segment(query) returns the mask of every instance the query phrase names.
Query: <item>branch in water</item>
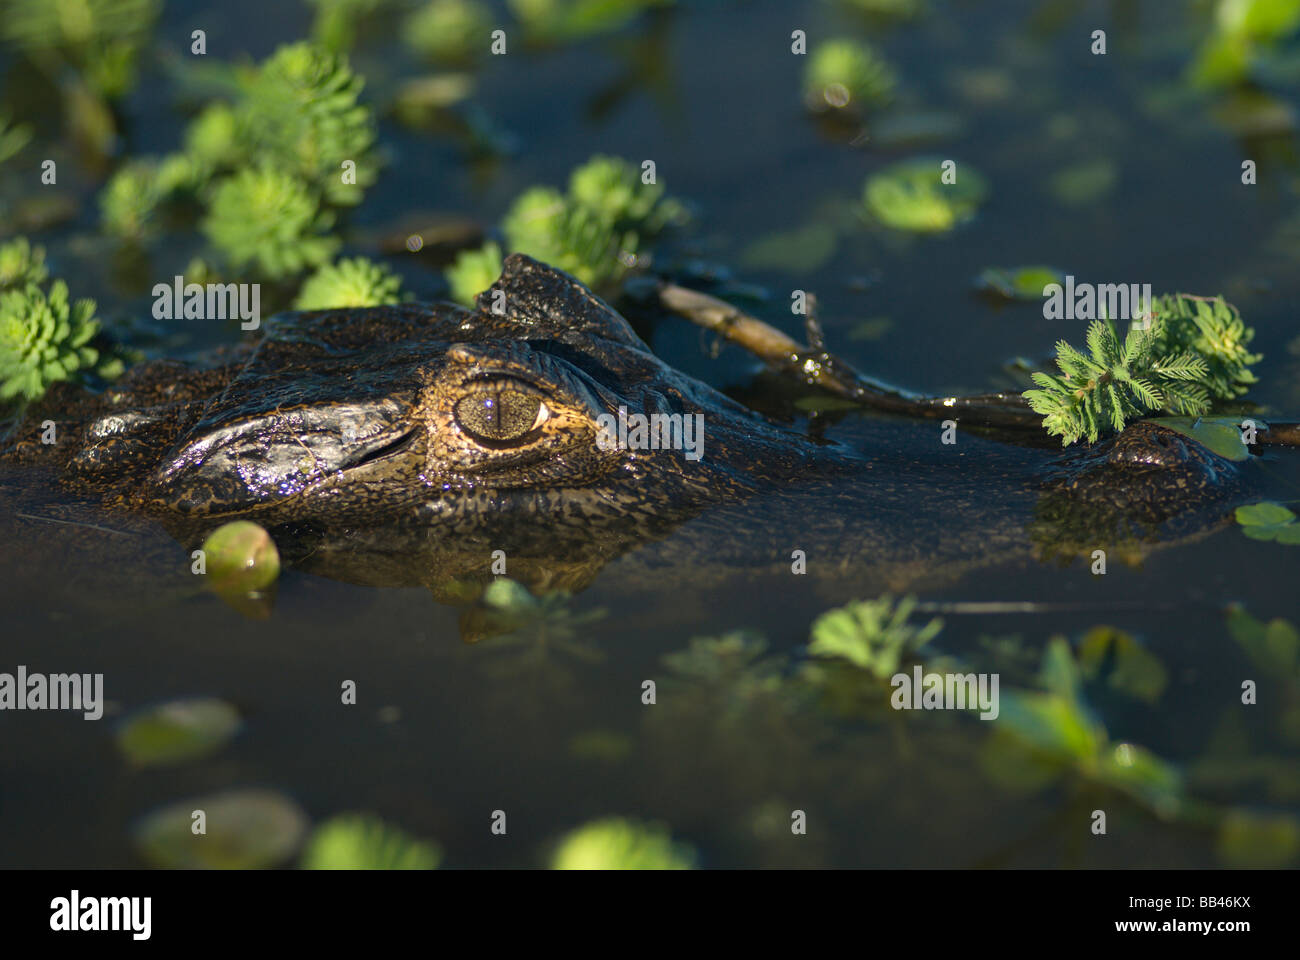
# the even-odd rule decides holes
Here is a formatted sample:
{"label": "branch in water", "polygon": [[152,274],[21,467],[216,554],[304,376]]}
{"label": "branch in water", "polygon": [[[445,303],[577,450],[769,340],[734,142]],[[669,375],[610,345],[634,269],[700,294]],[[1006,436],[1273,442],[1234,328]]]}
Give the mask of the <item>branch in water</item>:
{"label": "branch in water", "polygon": [[[1020,393],[1002,392],[968,396],[930,397],[897,388],[860,373],[850,364],[824,349],[818,324],[808,316],[809,341],[815,346],[805,346],[763,321],[746,314],[722,299],[670,283],[661,283],[658,293],[662,306],[742,347],[772,368],[819,387],[836,396],[883,411],[917,417],[967,419],[981,426],[1042,432],[1042,417],[1031,409]],[[1300,421],[1275,421],[1256,438],[1264,446],[1300,446]]]}

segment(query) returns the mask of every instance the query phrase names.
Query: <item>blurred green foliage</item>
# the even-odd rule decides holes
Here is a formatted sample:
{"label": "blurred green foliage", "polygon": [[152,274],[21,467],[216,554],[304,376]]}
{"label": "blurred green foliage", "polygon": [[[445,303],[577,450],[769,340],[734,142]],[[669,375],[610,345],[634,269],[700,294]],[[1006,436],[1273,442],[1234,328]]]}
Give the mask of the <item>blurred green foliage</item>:
{"label": "blurred green foliage", "polygon": [[897,163],[868,178],[864,191],[864,207],[878,221],[890,228],[917,233],[944,233],[973,218],[987,191],[984,179],[967,165],[959,164],[953,171],[955,181],[944,183],[944,161],[939,158],[919,157]]}
{"label": "blurred green foliage", "polygon": [[54,78],[70,67],[100,96],[114,100],[125,94],[134,83],[139,54],[146,42],[161,8],[161,0],[0,0],[0,34]]}
{"label": "blurred green foliage", "polygon": [[[597,155],[572,172],[567,193],[539,185],[525,190],[513,203],[502,221],[506,252],[521,252],[570,273],[589,286],[600,288],[618,282],[631,267],[639,263],[638,250],[670,224],[682,221],[686,212],[680,203],[665,196],[661,182],[646,183],[637,168],[624,159]],[[484,288],[470,289],[482,280],[499,254],[491,243],[477,251],[463,252],[448,273],[456,299],[467,304]]]}
{"label": "blurred green foliage", "polygon": [[429,841],[420,840],[372,815],[346,814],[333,817],[315,828],[305,843],[300,865],[305,870],[423,870],[436,869],[443,859],[439,845]]}
{"label": "blurred green foliage", "polygon": [[859,112],[886,105],[892,100],[897,82],[893,68],[869,45],[851,39],[837,38],[820,43],[810,52],[804,73],[804,98],[809,107],[814,110],[849,109]]}
{"label": "blurred green foliage", "polygon": [[1200,86],[1212,88],[1241,84],[1249,80],[1253,71],[1280,43],[1300,30],[1300,0],[1218,0],[1214,5],[1210,32],[1202,44],[1189,70],[1192,80]]}
{"label": "blurred green foliage", "polygon": [[407,45],[429,60],[438,63],[463,63],[488,50],[494,22],[491,9],[479,0],[427,0],[408,16],[404,23],[403,38]]}
{"label": "blurred green foliage", "polygon": [[342,209],[358,204],[377,174],[379,162],[374,150],[375,122],[369,108],[358,102],[363,81],[351,71],[346,60],[310,43],[283,45],[259,67],[224,68],[234,100],[209,102],[186,128],[181,151],[161,158],[133,157],[117,170],[100,195],[101,219],[105,230],[118,237],[139,240],[158,230],[161,207],[174,198],[191,197],[204,209],[200,227],[228,265],[273,280],[284,280],[329,261],[342,243],[330,234]]}
{"label": "blurred green foliage", "polygon": [[610,817],[586,824],[565,835],[559,842],[551,860],[552,870],[673,870],[692,869],[696,860],[695,852],[687,845],[674,842],[668,829],[661,824],[649,824],[618,817]]}
{"label": "blurred green foliage", "polygon": [[306,310],[352,307],[369,307],[398,303],[402,299],[401,279],[386,266],[359,257],[343,259],[320,268],[305,281],[294,304],[295,309]]}

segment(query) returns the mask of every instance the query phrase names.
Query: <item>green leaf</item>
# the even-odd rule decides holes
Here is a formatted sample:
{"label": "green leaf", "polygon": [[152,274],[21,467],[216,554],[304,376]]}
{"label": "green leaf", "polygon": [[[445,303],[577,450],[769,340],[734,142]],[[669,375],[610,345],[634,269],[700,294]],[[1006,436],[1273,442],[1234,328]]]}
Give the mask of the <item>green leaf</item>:
{"label": "green leaf", "polygon": [[1290,545],[1300,545],[1300,527],[1293,512],[1277,504],[1266,502],[1243,506],[1236,508],[1235,516],[1243,531],[1250,538],[1260,540],[1270,540]]}
{"label": "green leaf", "polygon": [[1242,432],[1238,421],[1228,418],[1188,417],[1157,417],[1150,420],[1174,430],[1193,439],[1225,459],[1240,462],[1250,458],[1249,448],[1242,441]]}
{"label": "green leaf", "polygon": [[199,758],[216,752],[235,735],[241,724],[238,711],[227,702],[212,697],[164,703],[128,718],[117,732],[116,743],[131,762],[140,767],[163,765]]}
{"label": "green leaf", "polygon": [[[290,857],[298,847],[307,829],[307,817],[298,805],[281,793],[262,789],[241,789],[182,801],[149,814],[134,825],[132,832],[134,843],[142,858],[154,866],[170,869],[257,869],[277,866]],[[194,833],[195,812],[201,812],[206,833]]]}
{"label": "green leaf", "polygon": [[1044,288],[1051,284],[1065,284],[1065,275],[1062,271],[1046,266],[1031,266],[1015,268],[987,268],[976,278],[975,285],[977,289],[1014,300],[1039,301],[1044,297]]}

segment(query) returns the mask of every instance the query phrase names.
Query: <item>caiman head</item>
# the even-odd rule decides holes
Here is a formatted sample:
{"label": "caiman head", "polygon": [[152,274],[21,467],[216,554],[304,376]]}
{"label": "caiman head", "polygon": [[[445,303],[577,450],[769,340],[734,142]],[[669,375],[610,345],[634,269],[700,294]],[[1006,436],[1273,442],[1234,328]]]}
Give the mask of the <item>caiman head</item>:
{"label": "caiman head", "polygon": [[[347,531],[353,548],[375,527],[417,529],[426,541],[452,534],[520,548],[521,538],[552,548],[569,533],[588,550],[600,530],[613,530],[626,542],[657,536],[714,501],[743,496],[766,479],[796,476],[820,456],[817,445],[770,424],[716,391],[661,362],[615,311],[567,274],[514,254],[473,311],[447,305],[416,305],[282,314],[267,321],[264,336],[248,357],[230,366],[224,386],[199,402],[186,426],[167,439],[137,493],[145,507],[207,527],[234,517]],[[83,477],[113,470],[114,451],[130,451],[133,464],[142,460],[131,433],[157,437],[156,422],[181,415],[134,410],[106,415],[91,425],[73,465]]]}

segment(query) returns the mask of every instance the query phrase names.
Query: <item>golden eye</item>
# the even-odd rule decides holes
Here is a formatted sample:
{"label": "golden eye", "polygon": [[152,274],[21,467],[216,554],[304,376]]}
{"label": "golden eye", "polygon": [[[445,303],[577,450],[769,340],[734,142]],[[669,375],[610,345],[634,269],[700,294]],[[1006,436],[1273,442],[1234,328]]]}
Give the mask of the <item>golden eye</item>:
{"label": "golden eye", "polygon": [[538,428],[549,418],[549,410],[538,395],[509,386],[488,385],[483,389],[478,389],[457,401],[453,412],[458,425],[475,440],[491,445],[519,440]]}

